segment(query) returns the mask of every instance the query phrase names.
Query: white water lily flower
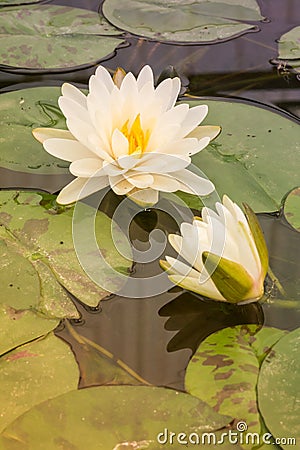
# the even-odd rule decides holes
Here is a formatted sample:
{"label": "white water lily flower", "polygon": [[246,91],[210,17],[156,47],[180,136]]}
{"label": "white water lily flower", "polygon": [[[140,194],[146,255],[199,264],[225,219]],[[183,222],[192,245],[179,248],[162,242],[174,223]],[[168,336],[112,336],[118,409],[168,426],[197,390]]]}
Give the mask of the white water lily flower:
{"label": "white water lily flower", "polygon": [[62,95],[59,99],[59,105],[65,117],[68,130],[40,128],[33,131],[34,136],[42,143],[46,151],[56,157],[70,162],[70,172],[77,178],[60,191],[57,201],[62,204],[68,204],[85,197],[109,185],[119,195],[125,194],[140,204],[156,204],[159,191],[172,192],[179,190],[198,195],[206,195],[213,191],[214,187],[210,181],[191,172],[187,168],[191,162],[191,155],[199,152],[220,132],[220,126],[198,126],[207,115],[208,107],[203,105],[190,108],[188,104],[175,105],[181,86],[179,78],[165,79],[155,89],[152,70],[148,65],[143,68],[136,79],[132,73],[126,74],[119,69],[113,79],[104,67],[99,66],[89,81],[89,92],[87,96],[74,86],[66,83],[62,87]]}
{"label": "white water lily flower", "polygon": [[207,207],[202,209],[202,218],[195,218],[192,224],[184,222],[181,226],[181,235],[169,234],[169,241],[172,246],[185,262],[167,256],[165,261],[160,262],[162,267],[167,271],[172,282],[184,288],[215,300],[226,301],[232,303],[247,303],[258,300],[264,295],[264,281],[268,268],[268,252],[262,231],[255,215],[249,206],[244,205],[245,215],[239,206],[224,195],[223,204],[216,203],[216,213]]}

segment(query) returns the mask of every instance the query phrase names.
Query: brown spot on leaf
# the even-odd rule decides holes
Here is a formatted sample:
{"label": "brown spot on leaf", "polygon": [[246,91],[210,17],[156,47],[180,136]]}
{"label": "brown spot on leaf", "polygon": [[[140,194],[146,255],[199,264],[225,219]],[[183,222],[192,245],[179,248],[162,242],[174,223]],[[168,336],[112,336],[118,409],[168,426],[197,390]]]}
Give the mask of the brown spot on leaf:
{"label": "brown spot on leaf", "polygon": [[22,233],[27,235],[30,237],[35,238],[47,232],[48,228],[49,222],[47,218],[43,219],[30,219],[26,221],[23,227],[22,232]]}
{"label": "brown spot on leaf", "polygon": [[7,226],[11,220],[12,219],[12,215],[9,214],[5,212],[0,212],[0,224]]}
{"label": "brown spot on leaf", "polygon": [[256,374],[258,373],[258,368],[256,366],[249,364],[241,364],[243,365],[239,365],[239,369],[240,368],[245,371],[248,372],[250,372]]}
{"label": "brown spot on leaf", "polygon": [[215,374],[214,379],[217,380],[222,380],[227,379],[233,374],[235,370],[234,369],[230,369],[228,372],[218,373]]}
{"label": "brown spot on leaf", "polygon": [[7,361],[12,361],[24,358],[40,356],[37,354],[33,353],[26,351],[28,350],[22,350],[24,351],[20,351],[11,355],[9,355],[4,359]]}
{"label": "brown spot on leaf", "polygon": [[201,363],[205,366],[215,366],[215,370],[219,369],[218,368],[227,366],[231,365],[235,362],[227,356],[229,355],[224,355],[220,354],[216,355],[209,355],[208,352],[202,352],[198,353],[198,355],[203,358],[207,358]]}
{"label": "brown spot on leaf", "polygon": [[244,382],[240,382],[242,383],[237,383],[225,385],[222,390],[217,392],[215,396],[212,398],[217,402],[215,406],[214,405],[214,409],[217,413],[219,411],[222,404],[225,400],[229,398],[233,401],[232,397],[236,394],[238,393],[242,393],[247,390],[251,389],[252,385],[250,383]]}

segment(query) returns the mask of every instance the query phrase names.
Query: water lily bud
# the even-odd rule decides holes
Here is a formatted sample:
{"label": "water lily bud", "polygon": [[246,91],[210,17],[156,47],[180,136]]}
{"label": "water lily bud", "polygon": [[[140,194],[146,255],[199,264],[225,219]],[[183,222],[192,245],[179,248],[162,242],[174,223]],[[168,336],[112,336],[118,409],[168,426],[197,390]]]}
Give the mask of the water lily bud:
{"label": "water lily bud", "polygon": [[203,208],[201,219],[195,218],[192,224],[186,223],[181,224],[181,235],[169,234],[169,241],[179,255],[179,260],[167,256],[165,261],[161,261],[162,268],[168,272],[170,280],[182,287],[212,299],[234,303],[246,303],[259,300],[264,295],[264,281],[268,268],[268,253],[262,230],[254,213],[248,205],[244,205],[245,213],[233,202],[225,195],[222,203],[216,203],[216,213],[208,208]]}

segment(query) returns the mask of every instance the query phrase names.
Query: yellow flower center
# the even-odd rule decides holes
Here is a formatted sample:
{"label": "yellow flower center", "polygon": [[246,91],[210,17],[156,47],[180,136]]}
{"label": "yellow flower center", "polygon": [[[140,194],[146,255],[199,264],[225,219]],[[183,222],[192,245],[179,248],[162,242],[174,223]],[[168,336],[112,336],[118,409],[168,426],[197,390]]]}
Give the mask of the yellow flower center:
{"label": "yellow flower center", "polygon": [[149,130],[143,131],[142,126],[141,128],[140,114],[138,114],[135,119],[130,129],[128,128],[129,119],[125,122],[121,129],[121,131],[126,138],[128,139],[129,147],[128,151],[129,155],[136,154],[141,155],[139,154],[143,153],[147,145],[150,135]]}

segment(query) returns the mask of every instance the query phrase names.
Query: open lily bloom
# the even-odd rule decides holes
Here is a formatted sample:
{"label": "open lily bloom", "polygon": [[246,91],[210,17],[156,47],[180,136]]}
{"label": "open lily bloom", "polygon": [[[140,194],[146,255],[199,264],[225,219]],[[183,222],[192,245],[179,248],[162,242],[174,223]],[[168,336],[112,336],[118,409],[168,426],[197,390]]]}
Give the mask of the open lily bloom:
{"label": "open lily bloom", "polygon": [[118,195],[129,194],[131,199],[143,205],[154,204],[158,201],[159,191],[172,192],[179,190],[198,195],[206,195],[213,191],[214,187],[210,181],[191,172],[187,168],[191,162],[191,155],[199,152],[220,132],[220,126],[199,126],[209,110],[206,104],[190,108],[188,104],[175,105],[181,86],[179,77],[162,81],[155,89],[152,70],[148,65],[143,68],[136,79],[132,73],[122,74],[121,70],[117,71],[113,79],[104,67],[99,66],[89,81],[89,92],[87,97],[77,88],[69,84],[63,84],[59,105],[65,117],[68,130],[62,130],[51,128],[40,128],[33,131],[34,136],[42,143],[46,151],[54,156],[71,162],[69,171],[77,178],[60,191],[57,201],[62,204],[68,204],[85,197],[109,185]]}
{"label": "open lily bloom", "polygon": [[184,222],[181,226],[181,235],[169,234],[169,242],[184,261],[167,256],[165,261],[161,261],[161,265],[168,273],[171,281],[184,288],[215,300],[226,301],[232,303],[246,303],[258,300],[264,295],[264,281],[268,268],[268,252],[262,231],[255,215],[249,206],[244,205],[245,215],[239,206],[224,195],[223,204],[216,203],[216,213],[207,207],[202,209],[202,219],[196,217],[192,224]]}

